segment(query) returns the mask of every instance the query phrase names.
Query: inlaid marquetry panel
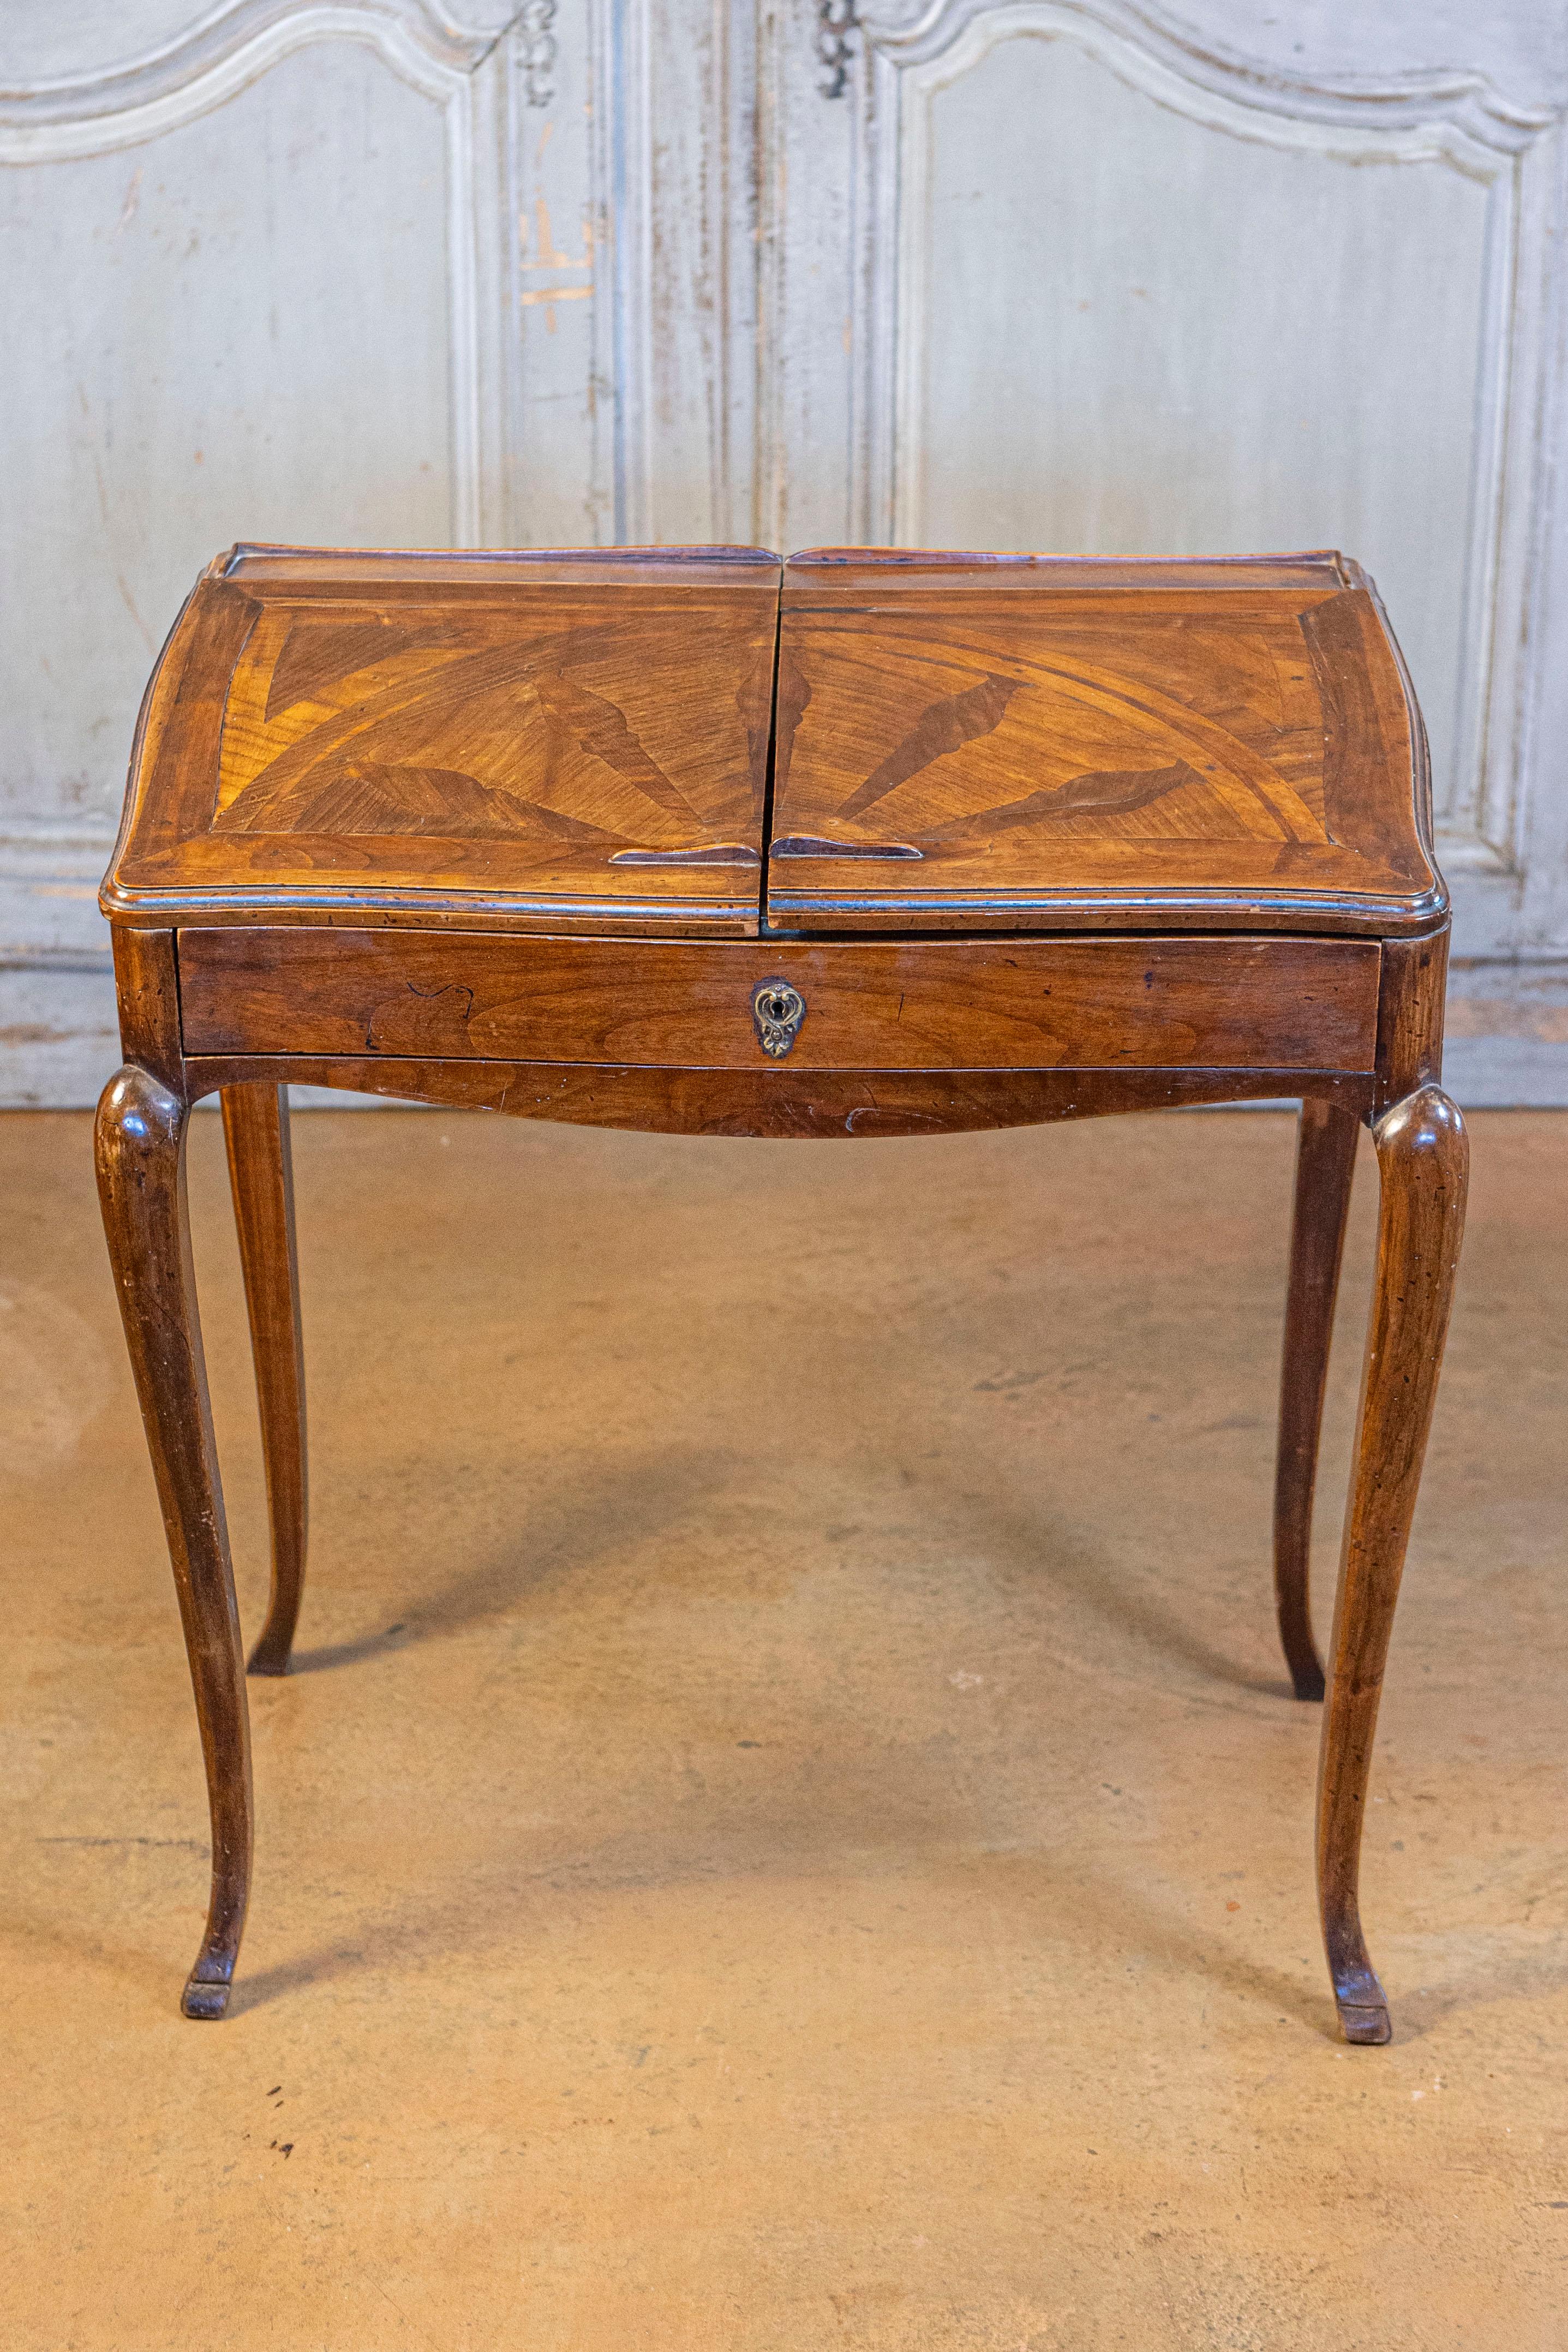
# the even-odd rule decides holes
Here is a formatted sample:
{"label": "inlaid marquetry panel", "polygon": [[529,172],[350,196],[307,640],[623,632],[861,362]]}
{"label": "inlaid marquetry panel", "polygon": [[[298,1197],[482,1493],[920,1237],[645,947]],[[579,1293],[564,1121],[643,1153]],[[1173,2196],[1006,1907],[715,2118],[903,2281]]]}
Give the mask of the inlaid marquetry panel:
{"label": "inlaid marquetry panel", "polygon": [[356,906],[485,911],[755,929],[779,564],[754,550],[537,558],[359,557],[240,550],[201,582],[147,706],[129,830],[108,891],[110,908],[247,910]]}
{"label": "inlaid marquetry panel", "polygon": [[1287,922],[1324,929],[1384,929],[1429,920],[1442,898],[1426,850],[1418,749],[1396,656],[1356,569],[1331,556],[1225,565],[836,557],[830,552],[786,567],[777,710],[778,743],[769,907],[781,921],[949,919],[1003,925],[1108,923],[1160,911],[1174,923]]}

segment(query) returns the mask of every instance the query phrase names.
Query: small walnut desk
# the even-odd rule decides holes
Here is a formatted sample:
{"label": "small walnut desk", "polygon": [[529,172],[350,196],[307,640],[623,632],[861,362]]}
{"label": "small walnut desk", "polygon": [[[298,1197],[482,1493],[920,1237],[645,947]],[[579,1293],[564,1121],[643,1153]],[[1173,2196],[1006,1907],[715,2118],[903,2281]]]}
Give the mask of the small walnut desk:
{"label": "small walnut desk", "polygon": [[254,1340],[272,1527],[273,1593],[250,1671],[285,1672],[300,1599],[306,1534],[305,1432],[285,1086],[290,1079],[544,1118],[720,1137],[857,1138],[1009,1127],[1125,1110],[1283,1096],[1301,1097],[1274,1540],[1279,1630],[1298,1696],[1324,1696],[1306,1603],[1309,1530],[1329,1337],[1359,1124],[1373,1127],[1383,1187],[1377,1265],[1322,1731],[1317,1869],[1328,1959],[1342,2028],[1352,2042],[1385,2042],[1389,2013],[1359,1925],[1357,1858],[1381,1681],[1446,1331],[1467,1186],[1464,1127],[1438,1084],[1448,904],[1431,859],[1425,739],[1407,677],[1369,580],[1337,554],[1174,562],[817,551],[791,560],[731,547],[535,555],[363,554],[239,546],[209,566],[182,612],[147,689],[104,907],[113,923],[124,1064],[103,1095],[96,1138],[105,1223],[174,1563],[204,1744],[213,1829],[211,1915],[183,2000],[188,2017],[223,2015],[248,1899],[253,1815],[245,1673],[194,1288],[182,1171],[190,1105],[220,1092]]}

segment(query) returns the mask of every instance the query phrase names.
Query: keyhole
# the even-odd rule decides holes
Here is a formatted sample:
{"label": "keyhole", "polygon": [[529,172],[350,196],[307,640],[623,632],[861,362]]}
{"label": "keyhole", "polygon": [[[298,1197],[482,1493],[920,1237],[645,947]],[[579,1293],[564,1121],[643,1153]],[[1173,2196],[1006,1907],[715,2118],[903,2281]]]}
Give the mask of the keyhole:
{"label": "keyhole", "polygon": [[759,1041],[764,1052],[776,1060],[789,1053],[806,1013],[805,1002],[798,990],[782,982],[760,984],[753,992],[752,1007]]}

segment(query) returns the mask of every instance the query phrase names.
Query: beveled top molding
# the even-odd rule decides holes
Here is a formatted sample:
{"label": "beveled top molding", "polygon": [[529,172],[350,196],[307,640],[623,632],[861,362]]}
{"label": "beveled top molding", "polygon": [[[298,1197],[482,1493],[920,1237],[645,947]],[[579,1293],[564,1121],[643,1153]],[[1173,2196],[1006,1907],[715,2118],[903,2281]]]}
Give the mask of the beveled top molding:
{"label": "beveled top molding", "polygon": [[928,0],[917,14],[885,2],[864,10],[858,21],[868,55],[898,70],[931,62],[983,23],[991,43],[1015,31],[1060,30],[1091,45],[1097,29],[1134,48],[1187,85],[1205,88],[1229,103],[1300,124],[1305,121],[1364,131],[1381,138],[1441,124],[1500,154],[1516,154],[1563,117],[1563,107],[1527,104],[1509,99],[1479,69],[1438,68],[1394,76],[1303,77],[1285,73],[1218,41],[1200,39],[1193,27],[1131,0]]}
{"label": "beveled top molding", "polygon": [[510,18],[492,30],[465,26],[436,0],[225,0],[205,17],[154,51],[93,74],[0,89],[0,161],[15,163],[79,157],[150,140],[233,95],[284,55],[322,38],[357,39],[374,47],[413,85],[433,95],[474,72],[510,29]]}

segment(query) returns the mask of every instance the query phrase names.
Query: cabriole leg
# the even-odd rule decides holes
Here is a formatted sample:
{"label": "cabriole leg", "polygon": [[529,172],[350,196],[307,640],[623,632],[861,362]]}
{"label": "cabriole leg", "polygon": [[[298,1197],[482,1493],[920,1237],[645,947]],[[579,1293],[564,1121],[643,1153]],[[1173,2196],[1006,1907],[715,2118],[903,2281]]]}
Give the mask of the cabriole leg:
{"label": "cabriole leg", "polygon": [[1347,1517],[1332,1633],[1332,1676],[1322,1724],[1318,1801],[1318,1874],[1323,1932],[1336,2001],[1346,2039],[1353,2042],[1385,2043],[1391,2033],[1386,2000],[1367,1953],[1359,1915],[1359,1855],[1372,1750],[1387,1649],[1446,1338],[1466,1202],[1468,1146],[1460,1113],[1440,1088],[1426,1085],[1394,1106],[1374,1129],[1382,1189],[1376,1275],[1362,1389],[1356,1462]]}
{"label": "cabriole leg", "polygon": [[271,1536],[271,1589],[268,1617],[248,1661],[251,1674],[279,1675],[286,1673],[301,1600],[306,1558],[308,1511],[306,1420],[287,1089],[268,1084],[222,1087],[220,1097],[252,1340]]}
{"label": "cabriole leg", "polygon": [[168,1539],[191,1669],[206,1772],[212,1828],[212,1888],[206,1930],[181,2003],[188,2018],[219,2018],[226,2010],[247,1907],[252,1855],[252,1798],[248,1720],[237,1608],[199,1328],[185,1195],[184,1147],[188,1105],[142,1068],[128,1064],[110,1081],[100,1104],[95,1136],[99,1183],[107,1237]]}
{"label": "cabriole leg", "polygon": [[1321,1701],[1326,1685],[1310,1621],[1309,1581],[1313,1497],[1331,1331],[1360,1124],[1356,1116],[1320,1098],[1307,1097],[1300,1110],[1288,1300],[1285,1325],[1274,1521],[1276,1598],[1281,1643],[1297,1698]]}

